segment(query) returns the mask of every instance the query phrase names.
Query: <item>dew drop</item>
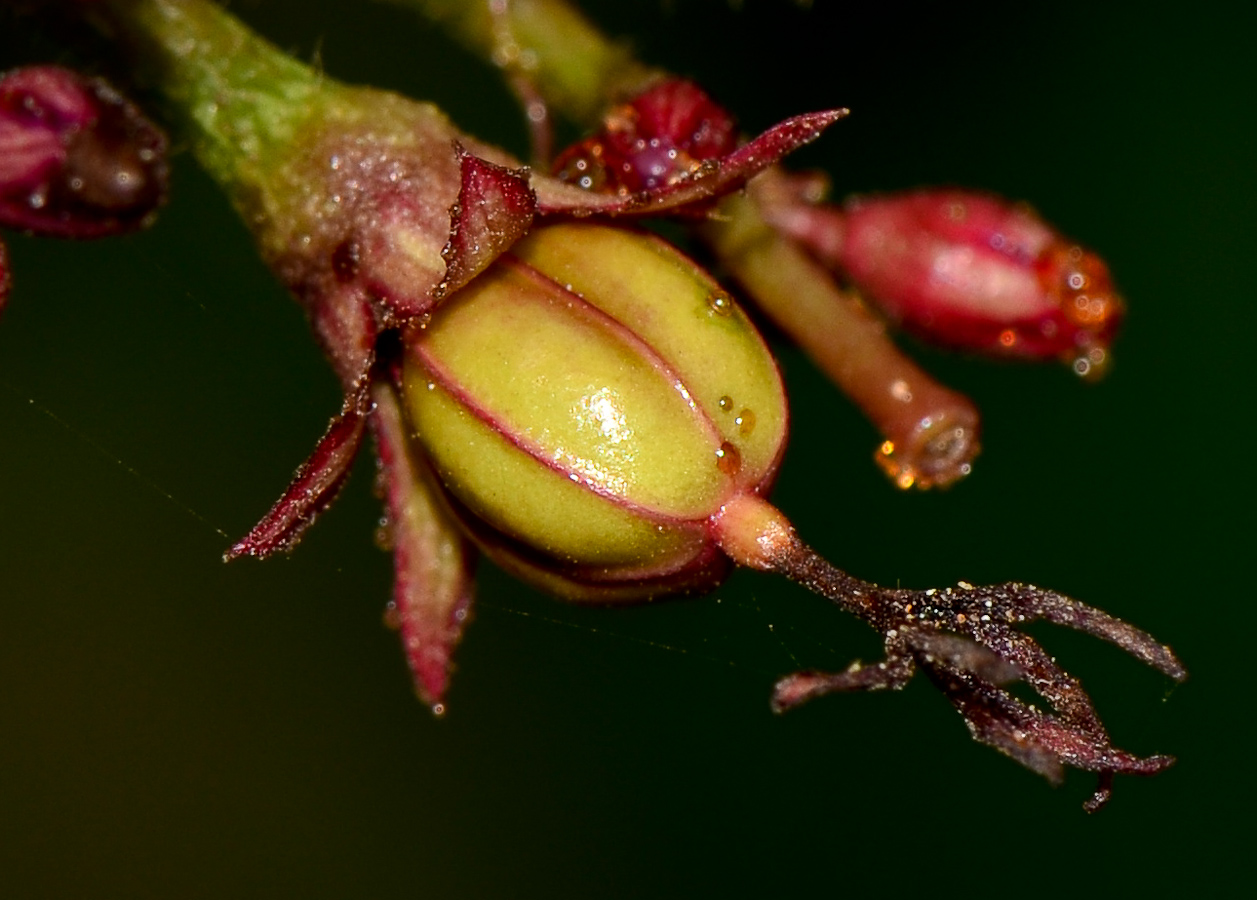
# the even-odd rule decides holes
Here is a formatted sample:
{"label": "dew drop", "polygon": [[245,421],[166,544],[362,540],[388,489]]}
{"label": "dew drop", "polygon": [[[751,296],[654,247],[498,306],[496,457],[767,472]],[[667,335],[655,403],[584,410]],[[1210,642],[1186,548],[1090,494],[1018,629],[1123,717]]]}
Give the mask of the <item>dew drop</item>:
{"label": "dew drop", "polygon": [[721,444],[720,448],[716,451],[717,467],[725,475],[733,477],[739,473],[741,466],[741,458],[740,453],[734,445],[726,441]]}
{"label": "dew drop", "polygon": [[723,411],[728,412],[732,410],[734,403],[733,399],[730,396],[726,395],[720,398],[718,402],[720,407]]}
{"label": "dew drop", "polygon": [[707,301],[708,305],[712,312],[721,317],[726,317],[732,314],[734,306],[732,297],[726,292],[718,289],[708,296]]}
{"label": "dew drop", "polygon": [[905,379],[896,379],[890,386],[890,394],[896,400],[903,403],[910,403],[913,399],[913,395],[910,384]]}
{"label": "dew drop", "polygon": [[748,408],[743,408],[734,421],[743,436],[748,436],[753,432],[756,422],[755,414]]}
{"label": "dew drop", "polygon": [[374,532],[374,542],[379,549],[387,552],[393,550],[395,541],[394,530],[390,522],[386,519],[382,518]]}
{"label": "dew drop", "polygon": [[402,623],[402,618],[401,613],[395,601],[389,601],[385,607],[383,615],[383,623],[389,630],[396,631],[400,630]]}

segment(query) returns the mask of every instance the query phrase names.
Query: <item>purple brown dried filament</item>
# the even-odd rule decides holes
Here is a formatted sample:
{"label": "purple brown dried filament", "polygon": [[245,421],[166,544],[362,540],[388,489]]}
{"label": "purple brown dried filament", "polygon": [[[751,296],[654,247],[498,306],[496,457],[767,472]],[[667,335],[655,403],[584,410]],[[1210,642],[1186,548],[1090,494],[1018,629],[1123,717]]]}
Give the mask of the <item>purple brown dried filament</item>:
{"label": "purple brown dried filament", "polygon": [[[919,666],[964,718],[973,737],[1058,784],[1067,765],[1099,774],[1099,785],[1084,807],[1092,813],[1109,801],[1114,774],[1153,775],[1173,765],[1173,757],[1162,755],[1139,757],[1114,747],[1086,691],[1036,641],[1016,628],[1039,619],[1072,628],[1109,642],[1178,682],[1188,673],[1172,651],[1150,635],[1102,611],[1052,591],[1017,582],[978,587],[962,582],[955,588],[921,590],[887,589],[855,578],[838,569],[802,542],[782,514],[758,497],[745,495],[732,500],[712,522],[716,541],[736,563],[786,576],[871,625],[884,636],[886,659],[872,664],[855,663],[837,674],[803,670],[777,682],[772,707],[782,713],[822,694],[903,688]],[[1003,685],[1022,679],[1054,710],[1049,713],[1010,694]]]}

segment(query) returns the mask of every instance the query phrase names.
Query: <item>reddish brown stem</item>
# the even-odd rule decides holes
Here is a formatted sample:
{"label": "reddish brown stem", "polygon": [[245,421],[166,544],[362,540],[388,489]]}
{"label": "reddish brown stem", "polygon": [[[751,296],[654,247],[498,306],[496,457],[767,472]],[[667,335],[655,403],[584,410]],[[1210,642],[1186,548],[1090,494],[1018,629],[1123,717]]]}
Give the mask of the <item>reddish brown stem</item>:
{"label": "reddish brown stem", "polygon": [[971,400],[933,380],[888,339],[884,324],[864,307],[860,299],[839,289],[830,275],[791,240],[782,237],[763,220],[751,199],[734,196],[720,206],[722,218],[703,230],[722,262],[756,299],[760,307],[805,349],[813,359],[865,413],[886,438],[877,451],[877,462],[902,488],[944,486],[966,475],[978,450],[979,415]]}

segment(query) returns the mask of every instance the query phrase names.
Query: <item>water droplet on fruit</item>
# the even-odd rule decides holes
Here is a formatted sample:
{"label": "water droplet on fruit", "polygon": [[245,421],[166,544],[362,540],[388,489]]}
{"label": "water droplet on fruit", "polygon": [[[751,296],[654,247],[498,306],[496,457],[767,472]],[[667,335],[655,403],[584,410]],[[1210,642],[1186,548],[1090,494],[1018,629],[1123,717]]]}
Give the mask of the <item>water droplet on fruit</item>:
{"label": "water droplet on fruit", "polygon": [[387,552],[394,550],[394,532],[391,523],[386,519],[382,518],[374,532],[374,542],[378,548]]}
{"label": "water droplet on fruit", "polygon": [[707,301],[709,307],[717,316],[726,317],[732,314],[734,306],[732,298],[727,292],[717,290],[708,296]]}

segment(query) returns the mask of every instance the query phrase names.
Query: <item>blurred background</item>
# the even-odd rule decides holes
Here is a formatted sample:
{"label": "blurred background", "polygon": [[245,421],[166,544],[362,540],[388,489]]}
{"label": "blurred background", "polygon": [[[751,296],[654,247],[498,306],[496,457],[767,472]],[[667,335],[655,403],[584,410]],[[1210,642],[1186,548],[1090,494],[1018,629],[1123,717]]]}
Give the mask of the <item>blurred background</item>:
{"label": "blurred background", "polygon": [[[176,157],[171,203],[150,232],[77,245],[7,234],[16,286],[0,325],[0,894],[10,897],[596,897],[789,896],[955,889],[973,894],[1164,893],[1235,878],[1254,796],[1246,734],[1254,491],[1243,453],[1254,446],[1252,248],[1257,232],[1249,27],[1207,2],[1160,17],[1132,4],[850,4],[649,0],[582,5],[645,59],[698,79],[753,132],[797,112],[845,104],[853,115],[791,161],[830,172],[837,195],[945,182],[1021,198],[1108,260],[1131,306],[1109,379],[1089,387],[1062,368],[1000,365],[910,348],[943,381],[968,392],[984,411],[984,452],[971,478],[946,493],[899,494],[872,465],[876,434],[800,354],[769,330],[790,390],[794,433],[775,498],[809,542],[856,576],[911,587],[1019,579],[1054,587],[1136,623],[1176,647],[1193,677],[1180,688],[1105,644],[1046,626],[1033,632],[1088,688],[1120,748],[1178,755],[1178,766],[1153,780],[1119,779],[1111,807],[1091,818],[1080,810],[1094,780],[1074,771],[1058,790],[969,738],[961,720],[922,678],[900,694],[831,697],[776,718],[766,702],[775,677],[801,667],[835,668],[880,653],[873,632],[789,583],[742,571],[709,597],[615,610],[566,607],[482,565],[475,620],[461,648],[447,716],[437,722],[414,698],[397,637],[382,626],[391,562],[372,542],[380,508],[371,491],[372,459],[365,453],[345,493],[290,558],[223,566],[220,553],[268,508],[339,406],[339,393],[296,308],[253,255],[247,233],[186,152]],[[496,74],[403,10],[347,0],[238,0],[232,8],[279,44],[339,77],[436,100],[467,130],[525,153],[523,119]],[[67,56],[0,11],[0,67]]]}

